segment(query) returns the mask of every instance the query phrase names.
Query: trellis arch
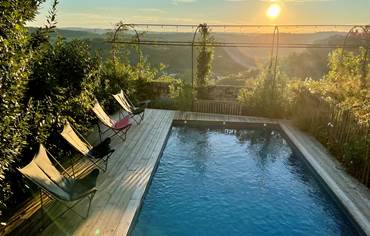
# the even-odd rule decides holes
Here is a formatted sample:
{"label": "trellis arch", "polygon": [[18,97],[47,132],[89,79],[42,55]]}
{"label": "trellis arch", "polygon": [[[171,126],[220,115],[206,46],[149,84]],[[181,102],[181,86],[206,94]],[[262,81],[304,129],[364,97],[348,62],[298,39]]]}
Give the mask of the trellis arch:
{"label": "trellis arch", "polygon": [[128,24],[122,22],[122,21],[118,23],[117,23],[113,34],[112,41],[112,60],[115,61],[116,59],[116,48],[118,33],[121,31],[128,30],[132,29],[130,30],[134,31],[136,37],[137,43],[135,44],[137,48],[138,63],[141,63],[141,44],[140,35],[133,24]]}

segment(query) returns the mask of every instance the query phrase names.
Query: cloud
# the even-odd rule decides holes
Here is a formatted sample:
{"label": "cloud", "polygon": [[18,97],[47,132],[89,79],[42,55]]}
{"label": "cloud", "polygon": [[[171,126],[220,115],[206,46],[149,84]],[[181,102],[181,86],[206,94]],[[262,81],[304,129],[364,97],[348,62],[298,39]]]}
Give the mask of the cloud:
{"label": "cloud", "polygon": [[[321,2],[333,2],[337,0],[260,0],[258,1],[265,2],[273,2],[290,3],[298,3]],[[234,3],[243,2],[249,2],[252,0],[223,0],[226,2],[236,2]]]}
{"label": "cloud", "polygon": [[[258,0],[261,2],[333,2],[337,0],[335,0]],[[252,0],[223,0],[226,2],[249,2]]]}
{"label": "cloud", "polygon": [[154,8],[140,8],[142,9],[138,9],[138,11],[147,13],[162,14],[167,12],[165,11],[160,9]]}
{"label": "cloud", "polygon": [[261,0],[259,1],[266,2],[286,2],[301,3],[316,2],[333,2],[337,0]]}
{"label": "cloud", "polygon": [[197,1],[198,0],[172,0],[172,2],[175,6],[176,5],[180,3],[193,3]]}

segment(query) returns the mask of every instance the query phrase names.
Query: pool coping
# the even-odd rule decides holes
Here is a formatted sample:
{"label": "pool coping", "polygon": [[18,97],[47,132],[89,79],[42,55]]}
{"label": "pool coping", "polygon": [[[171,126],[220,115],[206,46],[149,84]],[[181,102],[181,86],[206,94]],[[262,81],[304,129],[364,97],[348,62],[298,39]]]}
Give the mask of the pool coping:
{"label": "pool coping", "polygon": [[292,143],[298,150],[313,169],[320,178],[324,181],[326,185],[335,196],[345,210],[358,225],[365,235],[370,235],[370,190],[365,186],[348,174],[342,166],[317,140],[305,133],[297,129],[288,121],[279,121],[279,126],[287,136]]}
{"label": "pool coping", "polygon": [[[212,114],[204,115],[197,117],[190,117],[185,115],[174,117],[171,126],[177,125],[196,124],[206,124],[211,127],[213,126],[233,128],[240,127],[255,127],[274,126],[281,129],[294,147],[304,158],[316,174],[325,184],[336,198],[335,200],[339,202],[342,207],[354,222],[361,232],[366,235],[370,235],[370,190],[358,181],[345,172],[340,163],[334,159],[326,149],[319,142],[309,135],[300,131],[291,124],[291,122],[284,120],[277,120],[260,118],[233,116],[222,115],[212,116]],[[149,181],[145,188],[144,194],[141,196],[140,203],[129,226],[128,235],[133,231],[132,230],[135,225],[142,206],[143,202],[159,163],[168,138],[171,132],[171,128],[168,133],[160,154],[157,159]],[[193,111],[188,113],[196,114]]]}

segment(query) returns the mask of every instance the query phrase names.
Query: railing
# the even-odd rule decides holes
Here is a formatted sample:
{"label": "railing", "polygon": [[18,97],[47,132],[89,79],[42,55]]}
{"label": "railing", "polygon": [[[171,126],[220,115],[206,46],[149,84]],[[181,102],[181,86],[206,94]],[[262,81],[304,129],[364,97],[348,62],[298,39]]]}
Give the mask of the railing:
{"label": "railing", "polygon": [[193,104],[193,111],[195,112],[210,113],[214,113],[232,115],[242,115],[242,104],[238,102],[232,101],[227,101],[207,100],[195,100]]}
{"label": "railing", "polygon": [[295,118],[301,128],[305,129],[311,133],[334,154],[354,176],[367,186],[370,186],[370,124],[360,124],[355,118],[353,114],[350,110],[344,110],[334,106],[330,105],[323,100],[306,97],[296,112]]}

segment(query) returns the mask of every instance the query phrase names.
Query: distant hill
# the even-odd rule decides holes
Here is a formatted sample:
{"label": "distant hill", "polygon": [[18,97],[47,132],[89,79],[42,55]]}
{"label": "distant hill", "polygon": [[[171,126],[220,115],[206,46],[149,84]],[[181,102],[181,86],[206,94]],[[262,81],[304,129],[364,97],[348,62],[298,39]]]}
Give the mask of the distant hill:
{"label": "distant hill", "polygon": [[94,28],[89,28],[73,27],[64,27],[59,29],[63,30],[76,31],[81,31],[93,33],[98,34],[104,34],[112,31],[112,29],[108,29]]}
{"label": "distant hill", "polygon": [[[56,37],[58,35],[68,40],[77,39],[90,39],[103,37],[103,35],[101,34],[96,33],[83,30],[77,30],[61,29],[57,28],[54,33],[51,34],[52,38]],[[36,31],[38,29],[36,28],[30,27],[29,30],[30,33],[32,33]]]}
{"label": "distant hill", "polygon": [[[254,68],[269,61],[271,49],[267,47],[265,48],[215,48],[214,71],[216,75],[223,75],[234,74],[248,70],[250,68]],[[155,66],[161,63],[168,65],[168,72],[186,75],[187,78],[191,71],[191,47],[167,46],[141,46],[142,51],[150,63]],[[57,36],[61,36],[67,40],[78,39],[87,40],[91,47],[93,52],[97,52],[104,58],[109,58],[112,46],[107,42],[109,38],[108,35],[113,30],[105,29],[75,28],[59,28],[52,35],[52,41]],[[315,43],[325,43],[339,41],[343,38],[344,33],[338,32],[319,32],[315,33],[280,33],[280,43],[294,43],[298,44]],[[214,33],[215,40],[219,42],[248,43],[272,43],[272,34],[262,33]],[[170,32],[146,32],[141,37],[142,40],[157,40],[180,41],[191,41],[193,37],[193,33]],[[306,49],[279,49],[279,57],[286,57],[294,53],[301,53]],[[123,54],[128,54],[132,62],[136,62],[136,52],[131,45],[123,49]],[[133,38],[133,33],[132,32],[119,35],[126,40]],[[323,50],[322,55],[326,56],[328,50]],[[34,32],[36,28],[30,28],[30,32]]]}

